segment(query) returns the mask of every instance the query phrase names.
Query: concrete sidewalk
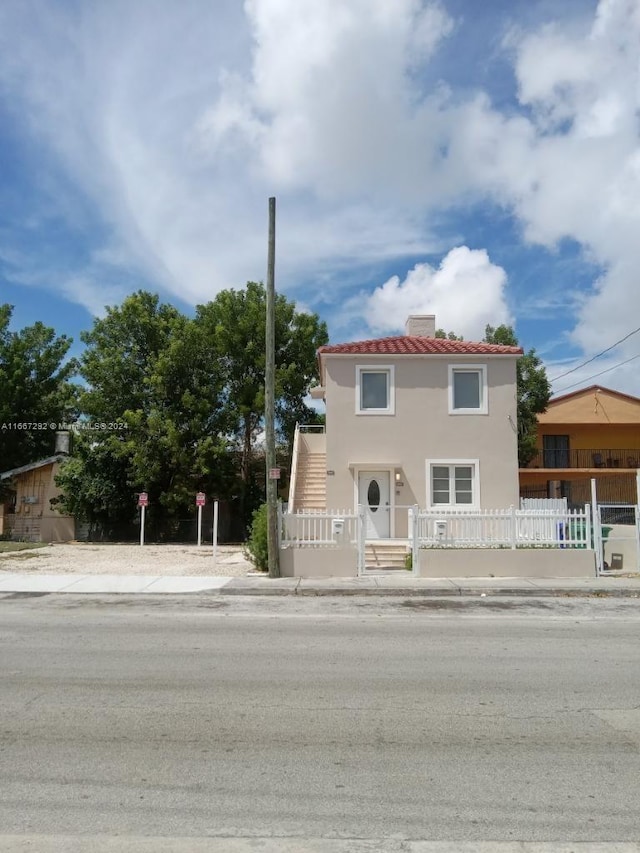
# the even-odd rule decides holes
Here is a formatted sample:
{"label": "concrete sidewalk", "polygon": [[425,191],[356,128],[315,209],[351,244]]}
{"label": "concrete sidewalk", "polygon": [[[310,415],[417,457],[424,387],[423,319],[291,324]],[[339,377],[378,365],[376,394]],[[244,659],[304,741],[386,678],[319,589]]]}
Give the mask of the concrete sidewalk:
{"label": "concrete sidewalk", "polygon": [[478,596],[483,594],[509,596],[615,596],[640,597],[640,577],[560,578],[455,578],[451,579],[417,578],[405,575],[375,575],[359,578],[334,578],[312,579],[289,578],[271,579],[265,576],[251,576],[236,578],[209,576],[97,575],[62,574],[0,573],[0,597],[5,593],[123,594],[166,594],[211,593],[241,596],[283,595],[312,596],[360,595],[371,596]]}

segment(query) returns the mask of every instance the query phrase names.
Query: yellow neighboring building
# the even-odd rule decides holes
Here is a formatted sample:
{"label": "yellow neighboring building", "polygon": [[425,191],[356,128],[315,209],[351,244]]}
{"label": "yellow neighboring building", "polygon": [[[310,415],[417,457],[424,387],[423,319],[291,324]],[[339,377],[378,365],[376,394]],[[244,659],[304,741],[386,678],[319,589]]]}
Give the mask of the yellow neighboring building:
{"label": "yellow neighboring building", "polygon": [[521,494],[525,496],[552,497],[567,497],[570,503],[581,505],[590,500],[590,479],[597,478],[599,502],[636,504],[637,500],[636,471],[640,466],[640,399],[602,386],[595,385],[551,399],[546,411],[538,416],[538,452],[526,468],[519,471]]}

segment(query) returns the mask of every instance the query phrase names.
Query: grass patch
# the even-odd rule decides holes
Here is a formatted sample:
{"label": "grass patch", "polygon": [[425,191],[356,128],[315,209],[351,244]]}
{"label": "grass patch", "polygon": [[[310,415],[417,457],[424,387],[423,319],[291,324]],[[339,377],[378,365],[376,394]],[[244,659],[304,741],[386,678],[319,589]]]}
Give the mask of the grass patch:
{"label": "grass patch", "polygon": [[36,549],[46,547],[48,543],[38,542],[24,542],[0,541],[0,554]]}

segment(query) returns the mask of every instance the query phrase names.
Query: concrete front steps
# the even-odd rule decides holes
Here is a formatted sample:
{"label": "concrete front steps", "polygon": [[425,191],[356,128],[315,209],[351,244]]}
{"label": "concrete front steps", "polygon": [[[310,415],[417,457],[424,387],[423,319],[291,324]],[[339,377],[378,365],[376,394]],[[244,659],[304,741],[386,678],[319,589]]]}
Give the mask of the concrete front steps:
{"label": "concrete front steps", "polygon": [[365,568],[368,570],[405,570],[406,557],[409,552],[408,544],[406,540],[377,540],[366,542],[365,549]]}
{"label": "concrete front steps", "polygon": [[319,510],[326,509],[326,454],[318,452],[302,452],[298,454],[295,490],[294,512],[311,509]]}

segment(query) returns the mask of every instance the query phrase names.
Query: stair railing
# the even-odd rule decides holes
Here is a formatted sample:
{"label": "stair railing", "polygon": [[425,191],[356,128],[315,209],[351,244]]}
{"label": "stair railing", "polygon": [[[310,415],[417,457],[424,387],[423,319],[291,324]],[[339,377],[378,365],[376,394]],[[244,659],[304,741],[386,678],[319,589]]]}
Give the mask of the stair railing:
{"label": "stair railing", "polygon": [[292,451],[292,459],[290,477],[288,503],[291,512],[295,512],[295,496],[297,480],[297,473],[299,446],[300,424],[296,421]]}

